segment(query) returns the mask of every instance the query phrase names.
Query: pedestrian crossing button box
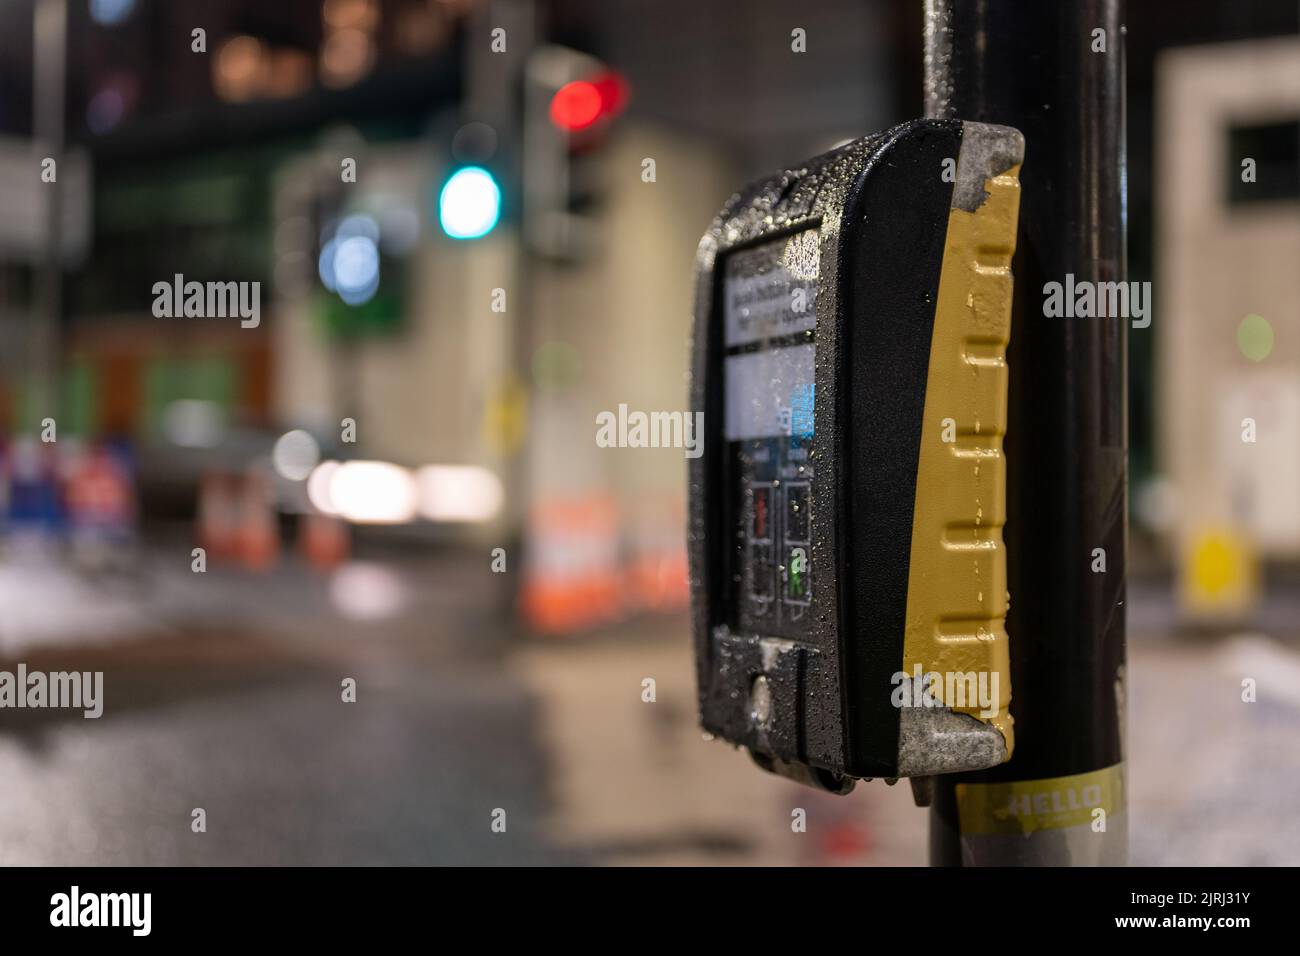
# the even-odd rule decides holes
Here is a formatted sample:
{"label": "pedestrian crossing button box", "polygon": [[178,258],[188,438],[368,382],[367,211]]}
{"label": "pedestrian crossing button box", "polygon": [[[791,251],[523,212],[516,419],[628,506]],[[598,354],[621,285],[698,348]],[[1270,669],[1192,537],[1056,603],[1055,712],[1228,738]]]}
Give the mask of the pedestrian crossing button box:
{"label": "pedestrian crossing button box", "polygon": [[1006,611],[1008,600],[1002,533],[1005,511],[1006,358],[1023,139],[1015,129],[969,122],[925,119],[864,137],[743,189],[727,203],[698,247],[692,407],[704,415],[704,453],[690,463],[690,552],[694,639],[701,720],[705,731],[746,749],[767,769],[841,793],[857,778],[915,776],[986,768],[1007,760],[1013,748]]}

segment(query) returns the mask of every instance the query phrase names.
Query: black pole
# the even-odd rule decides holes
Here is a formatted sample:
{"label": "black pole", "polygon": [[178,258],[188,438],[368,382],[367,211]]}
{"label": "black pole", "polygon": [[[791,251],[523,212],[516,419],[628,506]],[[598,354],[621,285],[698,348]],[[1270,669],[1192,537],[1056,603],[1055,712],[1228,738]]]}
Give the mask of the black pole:
{"label": "black pole", "polygon": [[1126,282],[1123,0],[926,0],[926,105],[929,115],[1006,124],[1020,129],[1026,139],[1009,363],[1008,514],[1005,531],[1010,603],[1007,625],[1012,657],[1012,703],[1016,740],[1012,760],[990,772],[938,778],[931,813],[931,863],[939,865],[1124,863],[1126,855],[1123,768],[1127,428],[1125,317],[1048,317],[1045,284]]}

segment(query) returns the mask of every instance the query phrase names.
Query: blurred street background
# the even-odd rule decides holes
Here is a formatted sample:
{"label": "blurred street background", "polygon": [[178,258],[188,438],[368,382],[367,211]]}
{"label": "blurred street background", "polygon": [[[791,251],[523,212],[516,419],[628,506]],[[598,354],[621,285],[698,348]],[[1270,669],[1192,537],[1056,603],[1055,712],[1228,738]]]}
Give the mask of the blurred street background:
{"label": "blurred street background", "polygon": [[[104,717],[67,710],[0,710],[0,864],[925,864],[927,819],[906,785],[865,784],[843,799],[796,787],[699,732],[686,606],[685,464],[681,449],[598,447],[597,413],[685,410],[694,253],[701,234],[736,186],[922,112],[920,0],[625,0],[0,0],[0,669],[104,671]],[[1300,218],[1300,4],[1270,0],[1130,0],[1127,15],[1130,280],[1153,283],[1153,323],[1129,333],[1131,482],[1127,763],[1132,863],[1298,865],[1300,861]],[[170,311],[174,284],[258,283],[258,309],[214,319]],[[791,811],[807,809],[808,833],[791,832]],[[207,832],[191,831],[193,809],[206,810]]]}

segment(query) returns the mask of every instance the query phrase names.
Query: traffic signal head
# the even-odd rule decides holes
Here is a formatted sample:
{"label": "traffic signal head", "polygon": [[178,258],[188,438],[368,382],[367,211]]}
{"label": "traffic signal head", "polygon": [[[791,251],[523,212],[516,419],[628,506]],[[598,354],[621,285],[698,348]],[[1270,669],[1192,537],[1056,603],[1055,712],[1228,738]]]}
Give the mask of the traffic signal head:
{"label": "traffic signal head", "polygon": [[1013,745],[1005,619],[1008,597],[1001,531],[1005,509],[1004,435],[1011,282],[1023,138],[1008,127],[921,119],[853,142],[738,192],[722,211],[698,247],[692,395],[694,411],[705,413],[705,453],[690,464],[690,549],[694,632],[701,717],[705,730],[748,749],[763,767],[841,793],[858,777],[921,776],[990,767],[1008,759]]}
{"label": "traffic signal head", "polygon": [[525,73],[523,200],[524,239],[533,251],[553,259],[569,260],[578,258],[595,244],[593,222],[605,191],[605,156],[601,146],[607,141],[612,119],[622,112],[630,96],[627,82],[597,58],[562,46],[544,46],[531,53]]}

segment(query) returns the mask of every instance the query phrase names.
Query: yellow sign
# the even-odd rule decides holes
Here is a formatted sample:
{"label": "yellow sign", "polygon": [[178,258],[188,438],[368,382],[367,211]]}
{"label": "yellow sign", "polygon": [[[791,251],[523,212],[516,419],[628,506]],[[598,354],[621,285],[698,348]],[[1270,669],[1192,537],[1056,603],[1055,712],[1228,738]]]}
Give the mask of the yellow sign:
{"label": "yellow sign", "polygon": [[510,381],[497,388],[486,404],[483,422],[483,435],[485,443],[494,452],[501,455],[513,455],[518,451],[522,443],[527,425],[527,392],[518,381]]}
{"label": "yellow sign", "polygon": [[1248,613],[1253,607],[1258,596],[1258,575],[1255,549],[1248,538],[1225,528],[1199,529],[1188,541],[1181,562],[1181,593],[1184,609],[1191,614],[1206,616],[1233,616]]}

